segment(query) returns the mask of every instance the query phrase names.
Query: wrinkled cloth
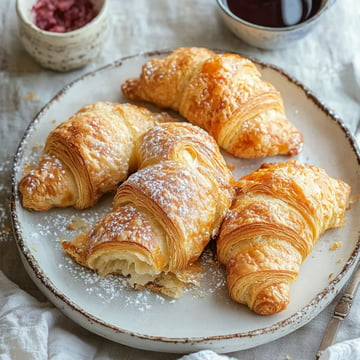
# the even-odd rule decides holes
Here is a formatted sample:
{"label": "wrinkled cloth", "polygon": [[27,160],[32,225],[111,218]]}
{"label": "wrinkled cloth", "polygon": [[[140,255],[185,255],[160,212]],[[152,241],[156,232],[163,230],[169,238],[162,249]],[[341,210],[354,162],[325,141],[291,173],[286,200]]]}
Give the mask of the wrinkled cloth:
{"label": "wrinkled cloth", "polygon": [[[257,347],[226,354],[217,354],[207,350],[190,354],[161,353],[129,348],[100,337],[84,329],[64,315],[47,300],[30,279],[21,261],[11,229],[10,212],[10,202],[12,163],[17,147],[30,121],[53,96],[66,85],[88,72],[125,57],[149,51],[168,49],[184,46],[201,46],[228,51],[234,51],[280,68],[302,83],[341,118],[350,132],[354,133],[360,118],[360,62],[358,52],[360,48],[359,26],[360,12],[359,0],[339,0],[324,16],[319,26],[300,42],[280,51],[267,51],[254,48],[243,43],[226,28],[217,14],[215,0],[182,1],[158,0],[147,1],[141,0],[125,1],[109,0],[110,16],[110,27],[107,41],[99,58],[85,68],[67,73],[57,73],[43,69],[27,54],[20,42],[15,12],[14,0],[1,0],[0,5],[0,224],[0,360],[87,359],[106,360],[110,359],[157,360],[219,360],[237,359],[242,360],[264,359],[285,360],[307,360],[315,358],[322,336],[341,294],[312,321],[282,338]],[[351,313],[343,323],[338,335],[337,343],[322,354],[330,359],[349,359],[342,349],[355,349],[358,343],[360,335],[360,296],[356,296]]]}
{"label": "wrinkled cloth", "polygon": [[227,355],[220,355],[210,350],[204,350],[198,352],[183,356],[178,360],[236,360],[235,358],[226,356]]}
{"label": "wrinkled cloth", "polygon": [[360,338],[356,338],[338,343],[329,347],[325,350],[323,352],[319,358],[319,360],[331,360],[360,359]]}
{"label": "wrinkled cloth", "polygon": [[0,358],[3,360],[7,359],[11,360],[16,359],[30,359],[39,360],[48,358],[55,359],[90,359],[96,354],[96,349],[95,344],[88,343],[72,333],[70,328],[65,325],[67,319],[55,308],[49,302],[40,302],[22,290],[16,285],[7,279],[1,271],[0,273]]}
{"label": "wrinkled cloth", "polygon": [[[158,354],[150,352],[145,355],[141,355],[142,351],[134,350],[140,356],[132,357],[130,348],[109,342],[89,333],[67,319],[61,312],[46,301],[39,301],[13,283],[0,271],[0,360],[29,359],[33,360],[52,359],[70,359],[74,360],[91,359],[97,360],[104,359],[130,359],[134,358],[145,359],[206,360],[239,360],[245,358],[240,354],[249,352],[239,352],[237,358],[235,352],[233,355],[219,354],[208,349],[179,357],[174,354],[166,354]],[[337,343],[325,350],[321,355],[320,360],[344,360],[360,358],[360,338]],[[289,352],[286,359],[306,359],[299,357],[294,357]],[[253,357],[259,359],[267,359],[265,347],[262,357]],[[287,340],[283,339],[273,343],[280,343]],[[115,352],[118,357],[111,357]],[[272,352],[274,357],[277,352]]]}

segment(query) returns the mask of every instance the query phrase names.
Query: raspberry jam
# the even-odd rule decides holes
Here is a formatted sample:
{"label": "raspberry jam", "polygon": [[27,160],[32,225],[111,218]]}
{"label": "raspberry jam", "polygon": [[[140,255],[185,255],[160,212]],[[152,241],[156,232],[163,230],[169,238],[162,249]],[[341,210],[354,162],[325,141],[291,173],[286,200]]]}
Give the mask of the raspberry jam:
{"label": "raspberry jam", "polygon": [[32,10],[35,15],[35,19],[34,22],[36,26],[43,30],[52,32],[63,33],[72,31],[81,28],[97,16],[97,12],[91,0],[38,0],[33,7]]}

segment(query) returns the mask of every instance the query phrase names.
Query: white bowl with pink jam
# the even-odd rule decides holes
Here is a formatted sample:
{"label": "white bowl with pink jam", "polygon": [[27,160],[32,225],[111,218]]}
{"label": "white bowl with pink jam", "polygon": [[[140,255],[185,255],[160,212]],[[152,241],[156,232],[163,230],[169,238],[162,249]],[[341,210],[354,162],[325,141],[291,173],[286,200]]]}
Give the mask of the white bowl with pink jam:
{"label": "white bowl with pink jam", "polygon": [[108,21],[107,0],[78,0],[63,2],[56,0],[16,0],[16,9],[19,25],[20,38],[26,50],[39,64],[48,69],[64,72],[80,68],[92,62],[99,54],[105,41],[108,25]]}

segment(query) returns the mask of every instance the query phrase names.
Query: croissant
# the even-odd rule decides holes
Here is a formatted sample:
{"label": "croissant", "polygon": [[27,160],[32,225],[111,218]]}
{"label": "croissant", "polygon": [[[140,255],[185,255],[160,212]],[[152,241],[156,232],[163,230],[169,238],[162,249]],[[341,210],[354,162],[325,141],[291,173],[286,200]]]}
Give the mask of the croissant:
{"label": "croissant", "polygon": [[235,184],[237,191],[233,204],[221,227],[217,243],[217,255],[221,263],[226,264],[227,285],[231,298],[240,303],[245,304],[256,313],[263,315],[270,315],[284,310],[288,306],[290,285],[296,280],[302,262],[312,250],[320,235],[329,228],[337,228],[344,225],[344,214],[349,204],[350,186],[344,182],[330,177],[323,169],[313,166],[306,166],[295,160],[279,163],[265,164],[258,170],[238,180]]}
{"label": "croissant", "polygon": [[174,109],[190,122],[201,127],[210,133],[222,148],[236,157],[245,158],[255,158],[282,154],[292,156],[297,154],[302,150],[303,137],[294,125],[287,120],[281,95],[270,83],[262,80],[261,76],[254,63],[248,59],[235,54],[217,54],[205,48],[179,48],[166,57],[159,59],[152,59],[143,65],[139,78],[128,79],[120,86],[125,97],[132,101],[147,101],[155,104],[160,107]]}
{"label": "croissant", "polygon": [[24,207],[35,210],[47,210],[53,207],[63,207],[72,206],[81,209],[94,205],[103,194],[115,190],[118,184],[137,168],[135,149],[136,140],[150,128],[163,121],[170,121],[170,116],[164,113],[160,114],[153,113],[146,109],[129,104],[121,104],[105,102],[98,102],[83,107],[74,115],[51,131],[47,138],[44,149],[44,154],[40,159],[38,167],[31,170],[19,181],[19,189]]}
{"label": "croissant", "polygon": [[230,206],[234,195],[233,175],[226,165],[215,140],[203,130],[188,123],[175,122],[157,125],[148,131],[140,138],[137,146],[139,170],[131,176],[118,187],[113,203],[113,209],[95,224],[92,230],[77,236],[75,240],[62,242],[63,249],[78,263],[97,272],[101,275],[112,274],[121,274],[128,277],[129,283],[136,289],[146,288],[175,298],[181,296],[185,285],[198,281],[199,267],[195,263],[211,239],[216,236],[224,217]]}

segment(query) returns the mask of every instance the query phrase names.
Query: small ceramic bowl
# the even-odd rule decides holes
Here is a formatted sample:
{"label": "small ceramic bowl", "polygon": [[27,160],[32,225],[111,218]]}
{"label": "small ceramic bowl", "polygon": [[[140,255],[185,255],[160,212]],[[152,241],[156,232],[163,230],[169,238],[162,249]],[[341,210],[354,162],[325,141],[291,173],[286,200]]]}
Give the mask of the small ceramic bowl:
{"label": "small ceramic bowl", "polygon": [[299,40],[309,33],[319,22],[325,12],[330,6],[334,4],[336,0],[322,0],[320,10],[314,15],[307,20],[298,24],[286,27],[270,27],[257,25],[244,20],[234,14],[230,11],[226,0],[217,0],[220,14],[225,23],[234,34],[243,41],[253,46],[260,48],[269,50],[276,49],[280,49],[286,47]]}
{"label": "small ceramic bowl", "polygon": [[107,33],[108,21],[107,0],[93,0],[95,8],[98,12],[97,16],[92,20],[81,28],[65,33],[61,33],[45,31],[36,26],[34,22],[35,15],[32,10],[36,0],[16,0],[16,9],[19,25],[20,38],[27,52],[40,64],[44,67],[53,70],[64,72],[83,67],[93,61],[99,54],[103,45]]}

